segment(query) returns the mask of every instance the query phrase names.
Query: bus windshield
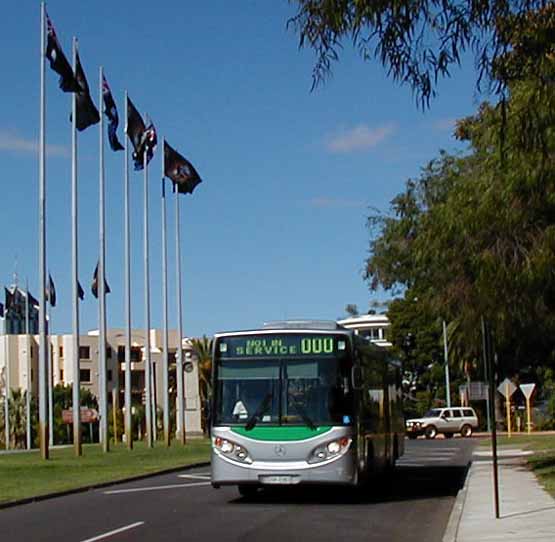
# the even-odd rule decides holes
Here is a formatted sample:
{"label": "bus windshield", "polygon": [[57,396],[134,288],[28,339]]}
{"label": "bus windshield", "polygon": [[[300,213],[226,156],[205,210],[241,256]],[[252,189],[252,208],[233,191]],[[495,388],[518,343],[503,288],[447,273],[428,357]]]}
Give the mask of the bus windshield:
{"label": "bus windshield", "polygon": [[214,424],[219,425],[243,425],[249,429],[257,425],[306,425],[314,429],[317,425],[344,425],[352,423],[352,394],[349,384],[350,369],[345,368],[337,356],[319,357],[302,356],[296,359],[265,357],[261,359],[221,359],[217,365],[216,378]]}

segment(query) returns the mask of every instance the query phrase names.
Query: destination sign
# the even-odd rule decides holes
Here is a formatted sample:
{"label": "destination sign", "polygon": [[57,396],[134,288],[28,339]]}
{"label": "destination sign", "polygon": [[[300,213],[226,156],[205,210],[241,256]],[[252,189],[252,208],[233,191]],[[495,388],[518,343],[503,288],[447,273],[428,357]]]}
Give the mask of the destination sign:
{"label": "destination sign", "polygon": [[218,350],[220,357],[284,357],[307,356],[331,356],[346,351],[346,337],[319,335],[301,335],[285,334],[281,335],[249,336],[227,337],[220,339]]}

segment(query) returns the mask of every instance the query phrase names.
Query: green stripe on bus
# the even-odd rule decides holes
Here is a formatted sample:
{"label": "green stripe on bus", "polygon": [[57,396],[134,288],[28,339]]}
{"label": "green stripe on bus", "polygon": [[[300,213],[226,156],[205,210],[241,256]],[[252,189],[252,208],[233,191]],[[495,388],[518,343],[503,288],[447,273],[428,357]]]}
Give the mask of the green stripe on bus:
{"label": "green stripe on bus", "polygon": [[251,430],[247,430],[242,427],[232,427],[231,432],[256,440],[269,441],[288,441],[305,440],[328,432],[333,428],[330,426],[322,426],[318,427],[314,430],[308,427],[294,426],[290,427],[282,426],[271,426],[269,427],[256,427]]}

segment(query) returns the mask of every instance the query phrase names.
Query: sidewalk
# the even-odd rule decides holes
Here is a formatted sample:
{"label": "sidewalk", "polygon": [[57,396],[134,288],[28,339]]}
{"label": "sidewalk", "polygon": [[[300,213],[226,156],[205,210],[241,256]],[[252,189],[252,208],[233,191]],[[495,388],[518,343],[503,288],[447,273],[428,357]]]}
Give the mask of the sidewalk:
{"label": "sidewalk", "polygon": [[459,492],[443,542],[513,542],[552,542],[555,538],[555,500],[541,487],[534,474],[525,467],[525,457],[528,453],[518,449],[500,449],[499,454],[499,485],[500,519],[495,518],[492,457],[490,450],[477,450],[474,455],[464,488]]}

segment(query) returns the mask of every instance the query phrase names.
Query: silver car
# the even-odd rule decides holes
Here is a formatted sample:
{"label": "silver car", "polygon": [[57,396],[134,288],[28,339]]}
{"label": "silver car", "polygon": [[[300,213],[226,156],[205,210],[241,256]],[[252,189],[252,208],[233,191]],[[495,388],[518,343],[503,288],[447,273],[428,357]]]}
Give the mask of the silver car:
{"label": "silver car", "polygon": [[476,413],[472,407],[453,407],[449,408],[435,408],[430,410],[421,418],[410,419],[406,421],[406,431],[407,435],[410,439],[414,439],[423,434],[427,439],[434,439],[438,433],[442,433],[446,438],[451,438],[455,433],[459,433],[466,438],[471,437],[474,430],[478,429],[478,419]]}

